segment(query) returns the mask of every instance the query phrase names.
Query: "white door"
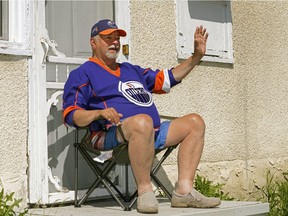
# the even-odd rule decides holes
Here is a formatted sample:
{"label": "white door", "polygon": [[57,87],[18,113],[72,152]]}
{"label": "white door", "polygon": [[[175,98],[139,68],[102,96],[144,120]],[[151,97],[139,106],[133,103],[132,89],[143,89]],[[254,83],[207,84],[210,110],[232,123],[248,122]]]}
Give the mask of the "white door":
{"label": "white door", "polygon": [[[122,23],[123,19],[121,19],[119,24],[117,17],[124,16],[121,11],[128,11],[128,1],[114,2],[113,0],[105,1],[83,1],[67,0],[63,1],[45,0],[45,23],[48,33],[45,37],[49,37],[43,45],[47,45],[47,55],[45,64],[46,68],[47,98],[47,123],[48,169],[49,186],[48,203],[67,201],[74,199],[74,148],[73,146],[75,131],[74,129],[67,129],[62,120],[62,96],[64,84],[70,71],[91,56],[91,50],[89,42],[91,28],[98,20],[106,18],[116,20],[117,24],[126,27],[130,25]],[[95,175],[90,170],[83,158],[79,165],[79,184],[82,189],[89,187],[95,179]],[[106,190],[97,189],[97,195],[107,195]],[[116,174],[122,175],[120,170],[115,170]],[[130,22],[129,17],[126,16],[125,22]],[[115,11],[119,11],[118,15]],[[127,32],[130,30],[126,28]]]}

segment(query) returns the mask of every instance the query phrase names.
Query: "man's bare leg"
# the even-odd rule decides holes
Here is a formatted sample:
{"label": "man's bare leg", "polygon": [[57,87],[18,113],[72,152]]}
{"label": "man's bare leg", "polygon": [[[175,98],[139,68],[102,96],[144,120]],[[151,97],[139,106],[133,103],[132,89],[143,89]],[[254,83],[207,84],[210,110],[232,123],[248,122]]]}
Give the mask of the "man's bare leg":
{"label": "man's bare leg", "polygon": [[167,137],[166,144],[168,146],[174,145],[181,142],[179,146],[178,155],[178,186],[176,192],[180,194],[186,194],[190,192],[193,187],[193,183],[196,170],[198,165],[203,151],[204,141],[205,128],[205,124],[203,120],[199,115],[195,114],[190,114],[179,118],[172,121],[169,129]]}
{"label": "man's bare leg", "polygon": [[[154,158],[155,151],[154,146],[154,133],[153,122],[151,118],[146,115],[141,114],[128,118],[122,122],[122,129],[126,139],[129,143],[128,150],[132,168],[136,180],[138,191],[138,195],[140,195],[144,192],[153,191],[153,189],[150,178],[150,173]],[[118,133],[118,135],[118,141],[120,138]]]}
{"label": "man's bare leg", "polygon": [[203,120],[199,115],[195,114],[190,114],[180,118],[172,121],[169,129],[167,138],[166,145],[171,145],[181,142],[178,153],[178,186],[173,193],[171,203],[172,207],[187,207],[206,208],[215,207],[221,204],[220,198],[206,197],[194,189],[193,188],[193,183],[196,171],[198,165],[203,151],[204,141],[205,128],[205,124]]}
{"label": "man's bare leg", "polygon": [[[137,211],[141,213],[158,213],[158,202],[154,194],[152,184],[150,178],[150,173],[152,166],[154,158],[155,151],[154,142],[154,130],[152,118],[148,116],[143,114],[128,118],[122,122],[122,128],[125,138],[129,141],[128,148],[129,155],[133,172],[136,180],[138,193],[137,206]],[[118,138],[119,141],[119,133]]]}

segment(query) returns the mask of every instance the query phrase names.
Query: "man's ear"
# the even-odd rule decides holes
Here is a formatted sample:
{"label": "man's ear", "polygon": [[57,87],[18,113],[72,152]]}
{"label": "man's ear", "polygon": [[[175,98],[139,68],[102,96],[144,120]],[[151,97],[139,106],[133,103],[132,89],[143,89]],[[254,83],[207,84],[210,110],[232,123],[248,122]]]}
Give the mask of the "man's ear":
{"label": "man's ear", "polygon": [[91,37],[90,40],[90,44],[92,48],[95,48],[96,47],[96,43],[94,38]]}

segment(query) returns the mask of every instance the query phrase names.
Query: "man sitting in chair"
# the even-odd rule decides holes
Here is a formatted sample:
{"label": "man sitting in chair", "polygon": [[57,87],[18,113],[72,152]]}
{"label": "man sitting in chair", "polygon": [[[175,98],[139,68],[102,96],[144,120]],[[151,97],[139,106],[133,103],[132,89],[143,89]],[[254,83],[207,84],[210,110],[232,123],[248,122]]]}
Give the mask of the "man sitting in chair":
{"label": "man sitting in chair", "polygon": [[118,28],[112,20],[101,20],[92,27],[90,42],[93,53],[91,58],[79,67],[71,72],[65,85],[63,98],[64,102],[64,109],[63,116],[66,123],[73,126],[89,126],[91,133],[91,141],[95,148],[102,150],[111,150],[126,139],[129,143],[128,150],[132,168],[136,181],[138,190],[137,211],[143,213],[158,213],[158,202],[154,195],[150,176],[150,172],[154,158],[155,150],[179,144],[178,157],[178,187],[173,191],[171,207],[185,207],[208,208],[220,205],[220,200],[216,198],[206,197],[193,188],[193,183],[196,170],[202,154],[204,143],[205,124],[202,118],[196,114],[189,114],[171,121],[160,122],[159,114],[150,93],[167,93],[174,86],[181,82],[201,60],[205,53],[208,34],[202,26],[196,28],[194,36],[194,54],[174,68],[162,70],[153,70],[149,68],[144,68],[128,63],[116,63],[120,48],[120,37],[125,37],[127,32]]}

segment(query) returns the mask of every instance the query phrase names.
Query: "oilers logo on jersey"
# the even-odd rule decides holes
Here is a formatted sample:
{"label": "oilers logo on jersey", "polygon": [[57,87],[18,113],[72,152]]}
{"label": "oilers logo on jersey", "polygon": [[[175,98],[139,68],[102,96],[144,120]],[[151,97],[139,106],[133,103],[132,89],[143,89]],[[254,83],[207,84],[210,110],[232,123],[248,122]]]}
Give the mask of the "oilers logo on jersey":
{"label": "oilers logo on jersey", "polygon": [[153,101],[151,93],[146,90],[140,82],[133,81],[123,82],[120,81],[118,87],[119,92],[121,92],[125,98],[126,98],[131,102],[137,105],[141,106],[148,107],[152,105]]}

